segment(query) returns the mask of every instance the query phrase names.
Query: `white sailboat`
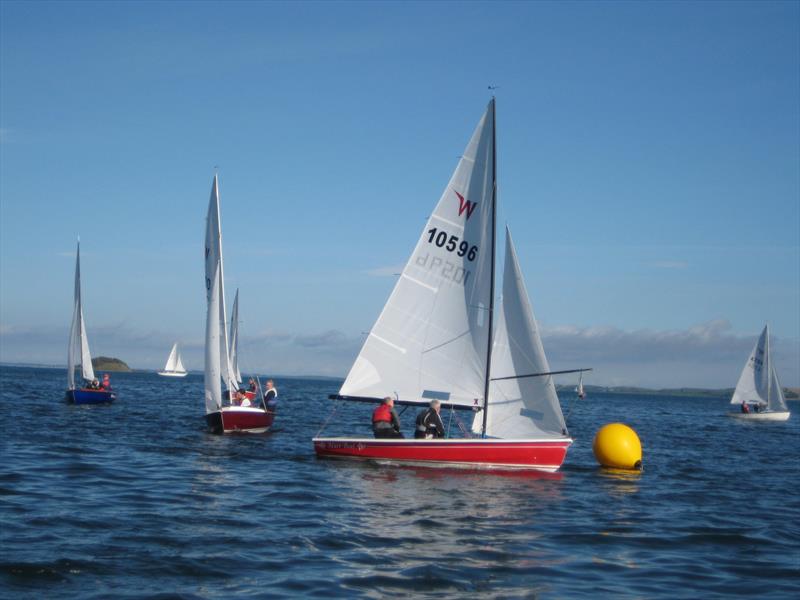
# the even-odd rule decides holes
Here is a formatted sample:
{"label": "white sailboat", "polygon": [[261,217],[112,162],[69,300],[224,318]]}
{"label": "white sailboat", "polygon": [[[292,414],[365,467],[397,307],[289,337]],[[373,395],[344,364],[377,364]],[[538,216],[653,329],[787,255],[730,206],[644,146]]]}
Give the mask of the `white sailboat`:
{"label": "white sailboat", "polygon": [[74,305],[70,333],[67,362],[67,388],[66,397],[69,402],[76,404],[96,404],[112,402],[116,397],[112,391],[88,387],[88,383],[78,387],[75,382],[75,368],[80,360],[81,374],[84,382],[93,382],[95,378],[82,307],[80,259],[80,240],[77,245],[74,287]]}
{"label": "white sailboat", "polygon": [[336,399],[374,403],[389,395],[396,404],[421,406],[438,399],[443,409],[474,411],[472,434],[462,438],[430,439],[314,438],[317,455],[438,466],[497,469],[526,469],[554,471],[560,467],[572,441],[566,429],[551,375],[568,371],[551,372],[544,353],[510,234],[507,233],[502,305],[497,316],[494,308],[496,211],[495,102],[493,98],[475,130],[458,165],[426,225],[388,301],[369,334]]}
{"label": "white sailboat", "polygon": [[765,326],[746,362],[736,386],[730,402],[732,410],[728,414],[733,417],[749,420],[778,421],[787,421],[790,415],[778,376],[771,359],[768,324]]}
{"label": "white sailboat", "polygon": [[188,374],[183,365],[177,343],[175,343],[172,348],[163,371],[159,371],[158,375],[169,377],[184,377]]}
{"label": "white sailboat", "polygon": [[[237,432],[259,433],[269,430],[275,415],[264,407],[240,406],[225,404],[238,388],[237,377],[231,362],[227,331],[224,284],[218,180],[215,174],[208,208],[205,239],[205,280],[207,295],[207,317],[206,322],[204,387],[205,391],[206,421],[213,431],[222,433]],[[227,395],[222,392],[222,381],[227,389]]]}
{"label": "white sailboat", "polygon": [[577,395],[579,399],[584,399],[586,395],[584,389],[582,379],[583,378],[582,373],[581,374],[580,372],[578,385],[577,385],[575,390]]}

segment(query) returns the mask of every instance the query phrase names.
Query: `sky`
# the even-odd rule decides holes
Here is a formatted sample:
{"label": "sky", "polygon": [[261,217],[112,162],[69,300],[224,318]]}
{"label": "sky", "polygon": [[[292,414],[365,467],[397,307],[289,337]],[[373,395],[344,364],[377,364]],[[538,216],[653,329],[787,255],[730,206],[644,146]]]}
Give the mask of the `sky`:
{"label": "sky", "polygon": [[264,374],[345,375],[382,308],[490,97],[489,85],[497,86],[499,222],[510,225],[551,368],[594,367],[587,383],[614,385],[733,387],[760,330],[769,321],[775,362],[784,385],[800,386],[800,3],[796,2],[466,2],[269,2],[4,2],[0,3],[0,361],[66,364],[76,237],[81,237],[84,310],[92,354],[120,357],[135,368],[161,368],[174,341],[182,343],[187,368],[202,369],[205,310],[203,263],[204,222],[213,173],[219,171],[227,295],[240,288],[241,367]]}

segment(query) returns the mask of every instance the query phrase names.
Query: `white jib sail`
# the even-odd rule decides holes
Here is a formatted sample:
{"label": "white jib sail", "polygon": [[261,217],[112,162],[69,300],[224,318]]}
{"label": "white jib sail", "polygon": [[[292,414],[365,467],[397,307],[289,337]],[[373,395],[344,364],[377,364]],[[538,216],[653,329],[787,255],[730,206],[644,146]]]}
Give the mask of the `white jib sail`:
{"label": "white jib sail", "polygon": [[769,410],[776,412],[785,412],[789,410],[784,396],[782,388],[778,379],[776,370],[772,367],[772,380],[770,388],[770,398],[768,404]]}
{"label": "white jib sail", "polygon": [[75,390],[74,372],[76,364],[76,350],[81,362],[82,378],[92,381],[95,377],[91,361],[91,358],[82,310],[80,266],[80,245],[78,241],[77,248],[74,287],[74,305],[73,316],[70,331],[70,337],[68,353],[68,390]]}
{"label": "white jib sail", "polygon": [[[547,437],[560,438],[568,434],[556,392],[552,376],[544,376],[516,378],[516,376],[549,372],[550,368],[544,350],[510,233],[507,228],[502,300],[495,331],[492,355],[490,392],[486,428],[486,436],[507,439],[525,439]],[[480,433],[483,415],[479,412],[474,419],[473,431]]]}
{"label": "white jib sail", "polygon": [[769,327],[765,326],[746,362],[742,371],[731,400],[731,404],[739,404],[743,402],[754,403],[768,403],[770,370],[767,364],[769,359],[767,345]]}
{"label": "white jib sail", "polygon": [[220,359],[221,337],[219,323],[219,295],[220,271],[218,267],[211,277],[210,292],[208,297],[205,342],[205,368],[204,372],[205,404],[207,414],[218,411],[222,405]]}
{"label": "white jib sail", "polygon": [[231,316],[229,346],[229,354],[232,370],[237,383],[241,383],[242,379],[238,363],[238,330],[239,312],[238,308],[239,304],[239,291],[237,287]]}
{"label": "white jib sail", "polygon": [[230,363],[228,352],[228,338],[226,322],[226,311],[224,289],[224,278],[220,213],[218,183],[216,174],[213,180],[207,215],[207,221],[205,243],[205,271],[207,295],[207,301],[211,301],[214,272],[219,271],[218,306],[218,317],[222,328],[220,340],[221,348],[220,356],[221,366],[221,376],[225,382],[228,390],[237,389],[236,381]]}
{"label": "white jib sail", "polygon": [[493,190],[495,179],[493,160],[494,101],[492,101],[478,124],[454,173],[427,223],[413,252],[377,321],[370,332],[340,391],[342,395],[372,397],[378,398],[396,394],[401,400],[422,401],[433,398],[459,405],[483,405],[489,325],[488,311],[491,289],[490,280],[493,238],[492,219]]}
{"label": "white jib sail", "polygon": [[184,373],[187,371],[186,370],[182,362],[182,359],[179,351],[176,351],[176,357],[174,371],[177,372]]}

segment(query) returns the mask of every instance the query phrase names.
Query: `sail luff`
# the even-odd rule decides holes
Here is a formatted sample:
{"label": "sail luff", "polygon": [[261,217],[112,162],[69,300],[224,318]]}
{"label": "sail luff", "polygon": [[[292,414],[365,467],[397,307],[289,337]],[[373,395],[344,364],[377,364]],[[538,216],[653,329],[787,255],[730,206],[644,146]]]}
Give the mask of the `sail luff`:
{"label": "sail luff", "polygon": [[496,239],[496,215],[497,193],[496,150],[496,116],[495,101],[494,96],[490,102],[492,121],[492,197],[490,234],[491,238],[490,281],[488,327],[484,395],[483,416],[481,436],[486,437],[490,389],[490,378],[492,349],[494,341],[493,329],[495,287]]}

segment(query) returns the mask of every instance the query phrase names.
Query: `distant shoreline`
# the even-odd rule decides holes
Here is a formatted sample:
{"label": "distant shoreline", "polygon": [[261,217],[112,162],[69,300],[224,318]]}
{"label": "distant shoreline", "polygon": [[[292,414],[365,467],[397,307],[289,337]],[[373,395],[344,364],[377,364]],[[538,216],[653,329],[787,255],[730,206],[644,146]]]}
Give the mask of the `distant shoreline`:
{"label": "distant shoreline", "polygon": [[[735,388],[712,389],[687,387],[655,389],[631,386],[607,386],[585,385],[584,390],[588,395],[597,394],[635,395],[658,396],[689,397],[730,398]],[[300,379],[324,381],[343,381],[343,377],[337,377],[318,375],[292,375],[270,374],[270,377],[277,379]],[[52,365],[25,363],[16,363],[0,362],[0,368],[5,367],[39,369],[66,369],[66,365]],[[800,400],[800,388],[783,388],[787,400]],[[574,385],[568,385],[556,384],[557,392],[574,392]],[[129,373],[155,373],[158,369],[131,369]],[[203,371],[190,370],[189,374],[203,375]]]}

